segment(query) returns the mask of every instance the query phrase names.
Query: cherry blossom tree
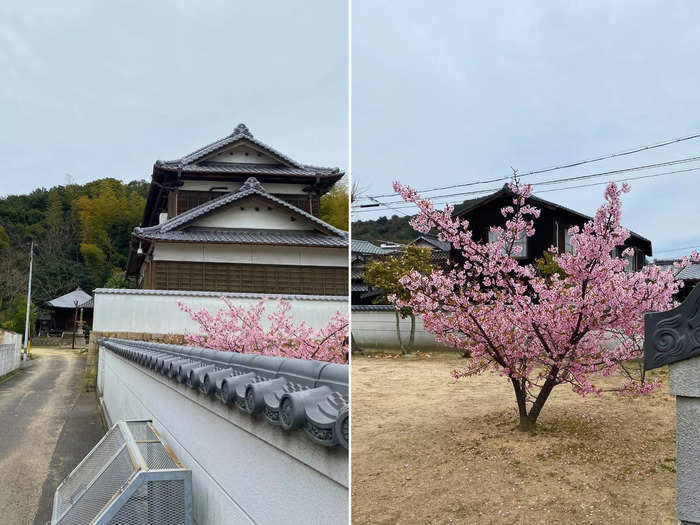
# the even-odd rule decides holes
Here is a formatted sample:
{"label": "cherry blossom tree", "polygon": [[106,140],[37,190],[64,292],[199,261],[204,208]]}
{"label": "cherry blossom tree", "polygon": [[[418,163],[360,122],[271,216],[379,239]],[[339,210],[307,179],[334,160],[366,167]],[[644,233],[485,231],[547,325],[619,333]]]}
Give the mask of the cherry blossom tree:
{"label": "cherry blossom tree", "polygon": [[[337,363],[346,363],[348,356],[348,318],[339,311],[335,313],[325,327],[317,330],[309,326],[305,321],[295,322],[291,314],[291,304],[285,300],[271,301],[265,298],[248,308],[233,304],[227,297],[221,297],[227,307],[219,310],[213,315],[206,309],[195,310],[179,301],[177,306],[189,315],[191,319],[198,323],[201,332],[194,334],[185,334],[186,344],[225,351],[240,352],[305,359],[312,359]],[[269,313],[267,307],[270,302],[277,302],[277,309]]]}
{"label": "cherry blossom tree", "polygon": [[[468,365],[452,372],[456,379],[492,370],[504,376],[512,385],[519,410],[519,429],[532,429],[554,387],[567,382],[578,395],[601,394],[603,390],[592,383],[595,377],[608,376],[620,369],[627,378],[618,390],[624,394],[648,393],[658,387],[658,382],[645,380],[628,362],[641,356],[644,312],[667,310],[675,305],[673,296],[683,284],[676,277],[678,270],[699,259],[697,252],[666,270],[650,264],[635,272],[625,272],[626,257],[632,254],[632,248],[623,248],[630,233],[621,226],[621,194],[629,191],[629,186],[610,183],[605,190],[605,202],[590,221],[580,228],[576,226],[569,228],[573,253],[560,253],[552,246],[548,252],[559,271],[544,274],[531,265],[519,264],[516,258],[521,248],[517,241],[524,235],[532,237],[539,209],[527,203],[532,188],[515,180],[509,185],[514,203],[501,209],[506,225],[491,227],[495,240],[487,243],[473,240],[468,221],[452,217],[453,207],[437,210],[430,200],[422,198],[412,189],[395,181],[394,188],[404,200],[415,204],[420,210],[410,223],[417,231],[425,233],[436,228],[440,241],[451,242],[464,261],[448,269],[435,269],[429,276],[414,272],[400,280],[410,294],[409,298],[394,296],[390,299],[399,307],[409,306],[423,318],[425,329],[446,345],[468,351],[472,357]],[[622,249],[621,258],[614,255],[618,247]]]}

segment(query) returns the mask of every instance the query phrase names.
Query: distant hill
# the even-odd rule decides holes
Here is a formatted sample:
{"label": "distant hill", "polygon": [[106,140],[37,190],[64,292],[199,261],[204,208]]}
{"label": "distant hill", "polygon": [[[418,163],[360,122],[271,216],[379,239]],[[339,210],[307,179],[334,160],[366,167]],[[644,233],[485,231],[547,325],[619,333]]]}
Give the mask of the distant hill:
{"label": "distant hill", "polygon": [[[402,243],[407,243],[415,239],[420,234],[411,227],[409,223],[411,216],[399,216],[395,214],[389,218],[385,216],[374,220],[366,220],[354,221],[352,224],[352,237],[376,243],[384,241]],[[474,199],[466,200],[455,206],[455,212],[461,211],[476,204],[478,202],[484,199],[484,197]]]}
{"label": "distant hill", "polygon": [[22,306],[27,287],[29,246],[30,239],[35,242],[32,294],[33,303],[41,308],[45,302],[80,286],[88,292],[120,277],[126,265],[132,228],[140,223],[149,186],[145,180],[125,183],[115,179],[105,178],[81,185],[75,184],[38,189],[29,194],[0,197],[0,325],[16,314],[17,305]]}

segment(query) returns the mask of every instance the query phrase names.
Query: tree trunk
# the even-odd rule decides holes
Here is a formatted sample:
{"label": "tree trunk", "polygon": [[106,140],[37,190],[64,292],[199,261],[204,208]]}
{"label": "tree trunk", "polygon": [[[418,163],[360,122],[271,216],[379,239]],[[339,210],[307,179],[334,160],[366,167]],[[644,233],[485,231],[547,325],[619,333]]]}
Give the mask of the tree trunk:
{"label": "tree trunk", "polygon": [[364,356],[364,352],[362,348],[356,341],[353,334],[351,332],[351,349],[352,353],[356,353]]}
{"label": "tree trunk", "polygon": [[399,311],[395,309],[396,327],[397,336],[402,355],[403,354],[405,354],[405,348],[402,340],[400,328],[400,315]]}
{"label": "tree trunk", "polygon": [[[515,379],[511,378],[517,401],[519,413],[519,430],[524,431],[530,431],[536,428],[536,423],[542,409],[556,384],[555,379],[547,379],[542,387],[529,412],[527,411],[525,386]],[[557,370],[551,370],[552,376],[556,378]]]}
{"label": "tree trunk", "polygon": [[519,430],[524,431],[528,431],[534,428],[535,422],[530,420],[527,412],[526,395],[524,388],[515,378],[511,378],[511,380],[515,394],[519,413]]}
{"label": "tree trunk", "polygon": [[412,349],[414,345],[415,338],[416,324],[416,319],[415,315],[411,312],[410,316],[411,322],[411,328],[409,341],[408,345],[409,349]]}

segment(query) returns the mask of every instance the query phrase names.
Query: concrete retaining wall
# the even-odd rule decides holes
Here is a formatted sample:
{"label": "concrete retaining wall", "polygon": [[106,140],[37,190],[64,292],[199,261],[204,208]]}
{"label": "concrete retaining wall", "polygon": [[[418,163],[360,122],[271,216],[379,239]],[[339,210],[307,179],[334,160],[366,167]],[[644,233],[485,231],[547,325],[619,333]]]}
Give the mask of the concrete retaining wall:
{"label": "concrete retaining wall", "polygon": [[7,374],[18,368],[20,365],[21,355],[22,335],[17,333],[0,330],[0,376]]}
{"label": "concrete retaining wall", "polygon": [[311,442],[302,431],[284,431],[258,416],[254,417],[126,359],[103,347],[99,351],[99,370],[98,387],[106,413],[113,422],[122,419],[151,419],[163,438],[193,475],[193,506],[196,524],[335,524],[348,523],[348,451],[340,446],[326,447]]}
{"label": "concrete retaining wall", "polygon": [[[396,350],[400,348],[396,330],[396,320],[394,311],[390,309],[382,309],[375,307],[368,307],[368,310],[359,310],[353,307],[351,327],[353,342],[362,349],[373,350]],[[427,351],[436,350],[447,350],[448,348],[435,340],[434,336],[426,332],[421,317],[416,317],[416,323],[415,344],[411,350]],[[411,322],[410,318],[400,319],[400,328],[403,341],[407,343],[410,336]]]}

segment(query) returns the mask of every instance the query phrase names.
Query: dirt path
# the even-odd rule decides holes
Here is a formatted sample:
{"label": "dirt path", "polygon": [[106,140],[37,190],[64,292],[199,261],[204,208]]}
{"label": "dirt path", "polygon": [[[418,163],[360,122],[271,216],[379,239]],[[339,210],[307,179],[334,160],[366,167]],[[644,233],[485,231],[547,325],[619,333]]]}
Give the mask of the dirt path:
{"label": "dirt path", "polygon": [[[0,484],[0,523],[15,524],[43,523],[50,518],[51,502],[48,492],[54,493],[46,484],[47,480],[64,477],[103,434],[94,394],[91,399],[82,393],[85,359],[73,352],[48,349],[32,349],[37,357],[16,375],[0,384],[0,473],[2,480]],[[70,448],[72,452],[62,462],[54,458],[60,437],[76,405],[89,408],[84,421],[74,421],[81,429]]]}
{"label": "dirt path", "polygon": [[[641,399],[623,399],[614,394],[582,399],[564,386],[558,387],[541,414],[538,432],[532,435],[515,430],[517,413],[512,392],[504,378],[488,374],[455,382],[448,373],[465,361],[451,355],[434,354],[430,359],[353,358],[352,369],[352,491],[353,523],[572,524],[674,524],[675,406],[665,383],[660,393]],[[616,377],[602,383],[620,383]]]}

